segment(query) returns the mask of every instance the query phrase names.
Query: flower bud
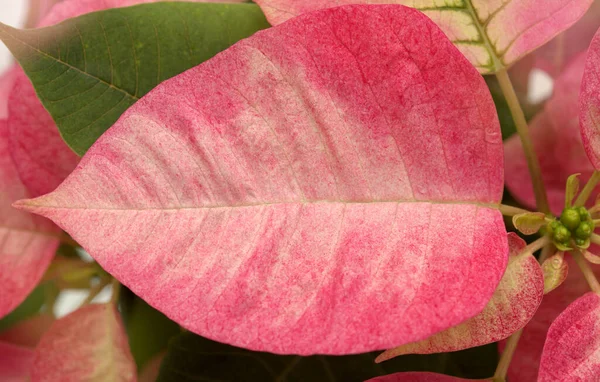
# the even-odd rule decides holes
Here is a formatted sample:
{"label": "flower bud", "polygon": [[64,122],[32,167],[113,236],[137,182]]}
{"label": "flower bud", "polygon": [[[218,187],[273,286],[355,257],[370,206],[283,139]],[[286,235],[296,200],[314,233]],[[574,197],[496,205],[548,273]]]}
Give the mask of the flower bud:
{"label": "flower bud", "polygon": [[561,224],[555,228],[553,234],[554,240],[558,243],[565,244],[563,245],[568,245],[569,241],[571,237],[571,233],[566,227]]}
{"label": "flower bud", "polygon": [[[560,222],[570,231],[575,231],[580,224],[582,220],[580,216],[580,210],[569,208],[564,210],[560,218]],[[587,209],[585,212],[587,213]]]}
{"label": "flower bud", "polygon": [[583,221],[590,219],[590,215],[588,211],[585,207],[577,207],[577,209],[576,209],[580,216],[580,220]]}
{"label": "flower bud", "polygon": [[574,235],[577,239],[581,239],[585,240],[588,239],[593,231],[594,227],[593,228],[593,223],[585,221],[584,220],[577,228],[574,233]]}

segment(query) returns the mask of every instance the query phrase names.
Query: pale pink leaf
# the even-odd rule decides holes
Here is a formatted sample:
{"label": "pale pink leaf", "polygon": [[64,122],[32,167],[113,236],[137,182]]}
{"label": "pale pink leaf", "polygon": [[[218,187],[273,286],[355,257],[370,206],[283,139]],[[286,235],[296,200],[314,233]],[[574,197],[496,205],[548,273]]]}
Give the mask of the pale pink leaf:
{"label": "pale pink leaf", "polygon": [[417,1],[413,0],[255,0],[266,14],[268,20],[275,25],[301,14],[319,9],[350,4],[399,4],[414,7],[421,10],[439,26],[469,60],[483,73],[493,73],[512,64],[525,55],[543,45],[555,36],[568,28],[581,18],[592,4],[593,0],[548,1],[544,0],[511,0],[501,1],[479,0],[455,0],[451,2],[432,0]]}
{"label": "pale pink leaf", "polygon": [[506,233],[497,205],[502,193],[502,142],[493,103],[482,78],[430,20],[410,8],[391,6],[351,6],[315,12],[252,36],[203,64],[165,82],[135,104],[93,146],[73,173],[53,194],[19,203],[19,207],[50,217],[68,231],[107,270],[144,299],[192,332],[237,346],[280,353],[356,353],[418,341],[476,315],[485,307],[505,270],[508,252]]}
{"label": "pale pink leaf", "polygon": [[585,64],[585,70],[581,86],[580,103],[579,107],[581,132],[585,149],[591,162],[596,169],[600,169],[600,67],[600,32],[598,32],[589,47]]}
{"label": "pale pink leaf", "polygon": [[538,382],[573,381],[595,381],[600,375],[600,296],[593,292],[589,292],[572,303],[552,324],[549,328],[541,359]]}
{"label": "pale pink leaf", "polygon": [[62,139],[52,118],[37,97],[33,87],[23,71],[19,68],[18,72],[14,75],[15,81],[9,100],[9,117],[7,121],[9,132],[9,145],[10,153],[17,169],[21,180],[32,196],[38,196],[52,191],[69,175],[79,162],[79,158],[66,144]]}
{"label": "pale pink leaf", "polygon": [[129,349],[126,335],[118,312],[113,304],[92,304],[84,307],[56,321],[44,335],[36,348],[31,373],[32,380],[38,382],[49,381],[75,382],[93,380],[99,380],[115,382],[136,381],[136,367]]}
{"label": "pale pink leaf", "polygon": [[[555,83],[554,94],[545,106],[544,110],[534,118],[530,125],[530,130],[535,150],[540,161],[542,175],[547,192],[552,212],[557,215],[561,213],[565,204],[565,185],[570,175],[580,173],[579,181],[584,185],[595,170],[584,151],[579,126],[579,116],[578,99],[585,62],[585,55],[580,55],[569,65]],[[519,137],[515,135],[505,142],[505,174],[507,187],[514,197],[528,207],[535,208],[535,199],[531,179],[522,147]]]}
{"label": "pale pink leaf", "polygon": [[[368,382],[463,382],[472,381],[472,380],[455,377],[446,375],[426,372],[402,372],[374,378],[367,381]],[[490,379],[481,379],[480,382],[489,381],[493,381]]]}
{"label": "pale pink leaf", "polygon": [[0,284],[2,288],[0,295],[0,317],[4,316],[18,306],[33,289],[42,277],[58,246],[60,230],[47,220],[23,211],[19,211],[11,207],[12,203],[28,195],[20,180],[8,151],[8,135],[5,121],[0,120]]}
{"label": "pale pink leaf", "polygon": [[568,274],[568,265],[564,258],[564,252],[559,252],[544,261],[542,265],[542,269],[544,274],[544,295],[552,291],[562,284],[565,280]]}
{"label": "pale pink leaf", "polygon": [[33,361],[34,351],[29,348],[5,342],[0,342],[0,379],[4,382],[25,382],[29,381],[29,372]]}
{"label": "pale pink leaf", "polygon": [[[589,291],[589,287],[578,267],[573,261],[571,256],[564,258],[568,265],[569,271],[566,280],[557,288],[545,296],[535,315],[524,329],[516,351],[510,365],[508,377],[511,382],[527,382],[536,381],[538,374],[538,369],[543,348],[548,330],[553,321],[574,301],[579,297]],[[600,273],[596,272],[598,278]]]}
{"label": "pale pink leaf", "polygon": [[483,345],[501,340],[509,336],[526,325],[535,313],[542,300],[544,292],[544,276],[537,260],[529,252],[522,252],[527,244],[514,233],[509,233],[509,239],[510,257],[507,269],[501,281],[492,298],[486,307],[480,314],[461,324],[436,334],[423,341],[409,344],[386,351],[377,357],[376,362],[381,362],[405,354],[428,354],[455,351]]}

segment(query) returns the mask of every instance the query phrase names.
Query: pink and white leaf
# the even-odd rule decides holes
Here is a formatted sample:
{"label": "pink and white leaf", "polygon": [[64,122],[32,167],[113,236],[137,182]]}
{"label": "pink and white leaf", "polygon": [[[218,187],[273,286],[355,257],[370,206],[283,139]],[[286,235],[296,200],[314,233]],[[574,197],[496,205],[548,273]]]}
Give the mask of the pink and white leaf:
{"label": "pink and white leaf", "polygon": [[118,312],[113,304],[93,304],[82,308],[56,321],[44,335],[35,350],[33,364],[31,370],[31,380],[54,382],[54,381],[75,382],[89,380],[97,380],[101,376],[102,380],[117,382],[136,381],[136,367],[131,354],[125,332]]}
{"label": "pink and white leaf", "polygon": [[549,329],[540,364],[540,368],[538,382],[571,381],[594,381],[600,374],[600,296],[593,292],[589,292],[572,303],[552,324]]}
{"label": "pink and white leaf", "polygon": [[476,67],[483,73],[493,73],[514,63],[528,53],[542,46],[558,34],[567,29],[581,18],[592,4],[594,0],[573,0],[568,2],[539,0],[513,0],[501,1],[479,0],[460,0],[448,5],[448,2],[433,0],[416,1],[412,0],[257,0],[270,22],[275,25],[301,14],[320,9],[351,4],[384,4],[389,3],[405,5],[420,9],[438,25],[470,61]]}
{"label": "pink and white leaf", "polygon": [[2,288],[0,295],[0,317],[6,315],[22,302],[37,284],[42,277],[54,254],[59,244],[60,229],[47,220],[23,211],[16,210],[11,206],[13,202],[29,195],[20,181],[8,149],[8,134],[5,120],[0,120],[0,284]]}
{"label": "pink and white leaf", "polygon": [[159,85],[124,114],[91,148],[75,171],[52,194],[17,204],[23,208],[51,218],[73,236],[108,271],[148,302],[191,331],[236,346],[279,353],[342,354],[389,348],[423,339],[478,314],[489,301],[506,267],[508,251],[506,233],[497,205],[502,193],[502,144],[494,106],[482,78],[430,20],[418,12],[403,6],[345,6],[312,13],[254,35],[201,65]]}
{"label": "pink and white leaf", "polygon": [[600,169],[600,70],[600,32],[597,32],[589,47],[585,64],[585,70],[581,87],[580,102],[579,106],[581,133],[585,149],[591,162],[596,169]]}
{"label": "pink and white leaf", "polygon": [[483,345],[501,340],[509,336],[526,325],[535,313],[541,302],[544,292],[544,276],[537,260],[529,252],[522,252],[527,244],[514,233],[509,233],[509,239],[510,257],[507,269],[501,281],[492,298],[486,307],[480,314],[461,324],[436,334],[423,341],[409,344],[388,350],[377,357],[376,362],[381,362],[405,354],[428,354],[455,351]]}
{"label": "pink and white leaf", "polygon": [[[589,291],[589,287],[577,265],[574,262],[570,255],[564,259],[568,265],[569,271],[566,280],[554,290],[545,296],[538,310],[532,319],[524,329],[520,341],[510,365],[508,376],[511,382],[526,382],[535,381],[538,376],[538,368],[540,364],[541,355],[549,328],[555,319],[575,300]],[[600,273],[596,272],[598,277],[600,277]]]}

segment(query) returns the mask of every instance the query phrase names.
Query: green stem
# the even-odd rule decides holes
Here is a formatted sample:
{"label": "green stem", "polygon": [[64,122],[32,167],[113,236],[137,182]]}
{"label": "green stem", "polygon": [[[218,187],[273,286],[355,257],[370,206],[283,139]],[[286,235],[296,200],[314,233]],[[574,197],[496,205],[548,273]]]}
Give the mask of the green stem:
{"label": "green stem", "polygon": [[546,235],[544,235],[525,247],[524,249],[520,251],[520,254],[527,253],[534,254],[537,250],[541,249],[549,244],[550,244],[550,237]]}
{"label": "green stem", "polygon": [[111,302],[118,306],[119,299],[121,286],[120,282],[115,278],[113,278],[111,283],[112,291]]}
{"label": "green stem", "polygon": [[530,213],[530,211],[516,207],[502,204],[499,205],[499,210],[502,214],[502,215],[510,217],[520,214],[526,213]]}
{"label": "green stem", "polygon": [[512,359],[517,348],[517,346],[523,331],[523,328],[514,333],[507,339],[505,348],[502,354],[493,378],[493,380],[497,382],[501,382],[505,381],[509,366]]}
{"label": "green stem", "polygon": [[523,148],[528,165],[529,170],[533,185],[536,202],[538,210],[546,214],[550,213],[549,205],[545,188],[541,174],[540,164],[535,152],[524,113],[520,105],[512,83],[506,69],[502,69],[495,74],[497,78],[501,89],[505,97],[515,123],[516,129],[522,143]]}
{"label": "green stem", "polygon": [[592,291],[600,295],[600,284],[596,278],[592,270],[587,262],[583,256],[580,251],[571,252],[575,261],[581,270]]}
{"label": "green stem", "polygon": [[94,298],[109,284],[109,280],[101,280],[98,284],[91,288],[89,293],[85,300],[82,302],[78,308],[79,309],[91,303]]}
{"label": "green stem", "polygon": [[591,194],[600,180],[600,172],[595,170],[593,174],[586,184],[578,196],[576,200],[574,205],[578,207],[579,206],[584,206],[589,198]]}

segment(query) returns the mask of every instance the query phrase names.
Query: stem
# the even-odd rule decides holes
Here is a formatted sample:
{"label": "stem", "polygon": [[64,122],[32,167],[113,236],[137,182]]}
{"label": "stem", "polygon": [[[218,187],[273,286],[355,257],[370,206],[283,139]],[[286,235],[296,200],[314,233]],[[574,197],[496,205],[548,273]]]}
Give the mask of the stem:
{"label": "stem", "polygon": [[600,172],[595,170],[593,174],[584,187],[577,198],[574,205],[577,207],[585,205],[591,194],[600,180]]}
{"label": "stem", "polygon": [[119,299],[121,286],[120,282],[115,278],[113,278],[111,283],[112,291],[111,302],[118,306]]}
{"label": "stem", "polygon": [[550,244],[550,237],[546,235],[539,238],[530,244],[525,247],[519,254],[528,253],[534,254],[536,251]]}
{"label": "stem", "polygon": [[91,288],[89,293],[88,295],[78,308],[79,309],[91,303],[94,298],[109,284],[109,280],[101,280],[98,284]]}
{"label": "stem", "polygon": [[551,244],[553,243],[547,243],[549,244],[545,245],[538,260],[539,263],[542,264],[550,257],[555,253],[554,249],[554,245]]}
{"label": "stem", "polygon": [[505,97],[512,115],[519,136],[521,141],[527,162],[533,185],[537,208],[540,211],[546,214],[550,214],[550,210],[545,188],[541,174],[540,165],[533,146],[524,113],[520,105],[512,83],[506,69],[502,69],[495,74],[497,78],[501,89]]}
{"label": "stem", "polygon": [[509,366],[517,347],[519,341],[523,331],[523,328],[514,333],[507,339],[506,346],[502,354],[493,378],[494,381],[505,381]]}
{"label": "stem", "polygon": [[592,291],[596,293],[600,294],[600,285],[588,263],[582,255],[580,251],[574,251],[576,252],[571,252],[575,261],[581,270]]}
{"label": "stem", "polygon": [[502,204],[499,205],[499,210],[502,214],[502,215],[510,217],[520,214],[526,213],[530,213],[530,211],[516,207]]}
{"label": "stem", "polygon": [[590,240],[592,243],[600,245],[600,235],[593,233],[592,233],[590,237]]}

